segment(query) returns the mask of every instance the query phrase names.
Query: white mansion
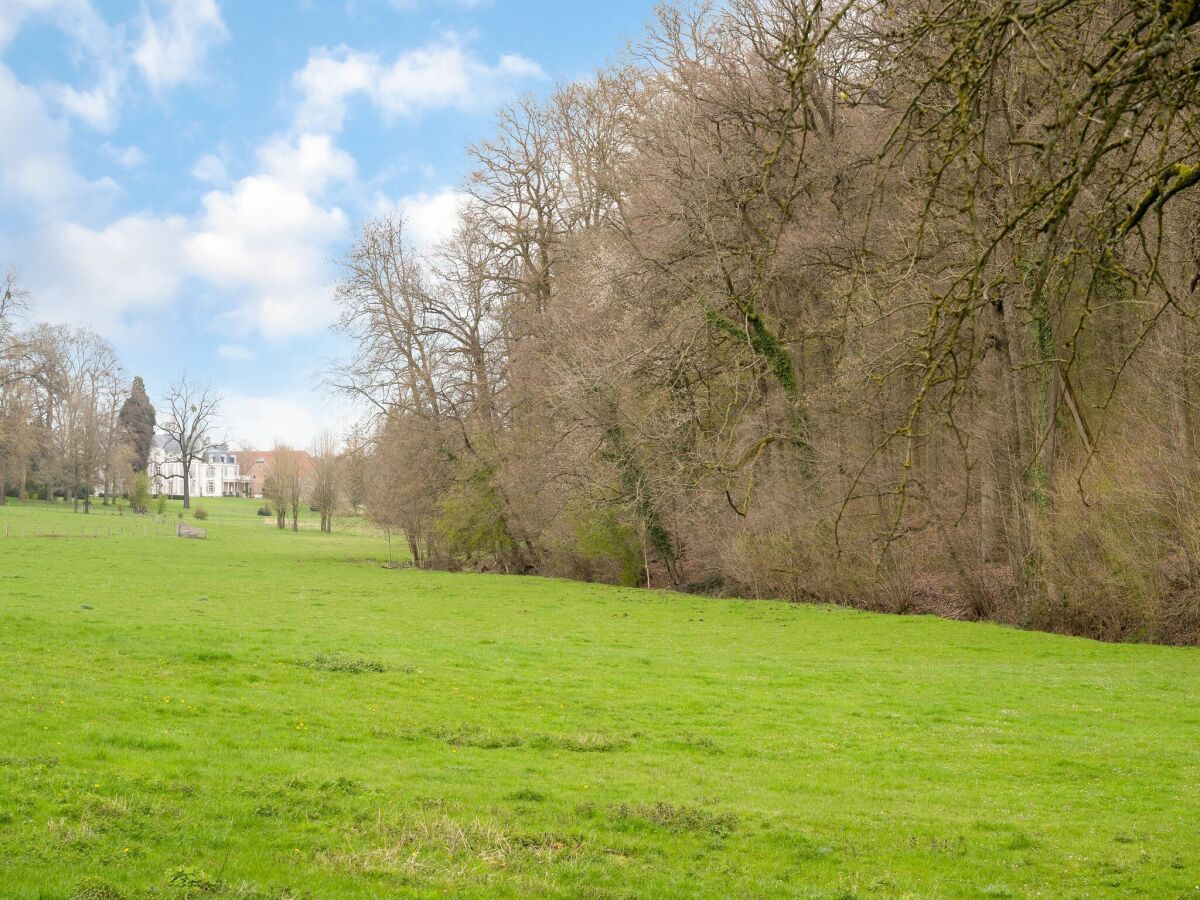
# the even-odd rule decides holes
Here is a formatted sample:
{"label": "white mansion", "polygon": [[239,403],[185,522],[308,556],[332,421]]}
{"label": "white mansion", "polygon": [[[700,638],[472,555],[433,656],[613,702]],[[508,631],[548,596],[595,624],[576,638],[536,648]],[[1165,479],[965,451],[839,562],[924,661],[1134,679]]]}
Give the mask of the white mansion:
{"label": "white mansion", "polygon": [[[204,454],[204,459],[191,464],[189,494],[194,497],[249,496],[250,478],[240,473],[237,457],[224,445],[218,445]],[[148,462],[148,472],[151,482],[151,492],[181,497],[184,492],[184,467],[178,442],[164,435],[155,435]]]}

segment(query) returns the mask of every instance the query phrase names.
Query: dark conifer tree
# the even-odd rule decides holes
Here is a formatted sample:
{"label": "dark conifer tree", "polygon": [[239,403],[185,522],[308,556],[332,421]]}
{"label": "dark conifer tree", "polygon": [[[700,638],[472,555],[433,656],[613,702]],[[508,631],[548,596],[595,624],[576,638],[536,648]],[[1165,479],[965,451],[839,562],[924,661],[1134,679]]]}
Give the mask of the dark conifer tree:
{"label": "dark conifer tree", "polygon": [[133,379],[130,395],[123,405],[119,415],[120,424],[127,434],[134,449],[133,467],[135,472],[144,472],[147,467],[156,425],[156,415],[145,389],[143,379],[138,376]]}

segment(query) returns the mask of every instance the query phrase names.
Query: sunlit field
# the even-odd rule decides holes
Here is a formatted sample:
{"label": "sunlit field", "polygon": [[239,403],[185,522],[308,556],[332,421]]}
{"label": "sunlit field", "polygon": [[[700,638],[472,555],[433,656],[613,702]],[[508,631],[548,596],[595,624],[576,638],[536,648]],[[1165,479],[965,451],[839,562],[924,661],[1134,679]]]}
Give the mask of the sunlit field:
{"label": "sunlit field", "polygon": [[253,501],[207,501],[206,541],[174,538],[175,503],[161,523],[97,508],[90,517],[43,505],[0,507],[0,893],[18,897],[372,897],[414,894],[469,896],[1173,896],[1200,895],[1200,658],[1193,649],[1115,645],[921,617],[886,617],[823,607],[712,599],[533,578],[435,573],[387,567],[383,537],[339,519],[334,534],[281,532],[256,515]]}

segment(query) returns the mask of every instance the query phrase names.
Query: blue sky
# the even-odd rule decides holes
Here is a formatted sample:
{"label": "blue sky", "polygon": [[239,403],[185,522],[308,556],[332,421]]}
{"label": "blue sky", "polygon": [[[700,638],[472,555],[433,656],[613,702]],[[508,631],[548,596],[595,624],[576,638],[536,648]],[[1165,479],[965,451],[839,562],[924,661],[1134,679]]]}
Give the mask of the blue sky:
{"label": "blue sky", "polygon": [[332,265],[364,218],[396,210],[405,214],[417,241],[433,242],[445,232],[459,200],[468,144],[488,136],[496,107],[521,93],[545,94],[555,83],[585,77],[642,35],[653,0],[552,2],[521,0],[0,0],[0,269],[14,267],[32,296],[32,318],[92,326],[115,344],[129,372],[143,376],[153,397],[181,372],[212,383],[222,392],[229,436],[255,446],[280,438],[303,446],[320,426],[345,424],[349,411],[319,386],[323,360],[339,355],[338,339],[330,333]]}

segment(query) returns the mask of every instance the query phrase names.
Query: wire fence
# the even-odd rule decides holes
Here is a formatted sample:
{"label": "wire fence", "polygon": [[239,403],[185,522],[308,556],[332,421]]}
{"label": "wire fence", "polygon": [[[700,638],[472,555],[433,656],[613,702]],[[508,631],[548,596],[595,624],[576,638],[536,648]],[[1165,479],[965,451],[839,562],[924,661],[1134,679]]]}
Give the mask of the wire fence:
{"label": "wire fence", "polygon": [[32,538],[84,538],[89,539],[139,537],[171,536],[175,535],[175,524],[164,519],[160,521],[135,522],[114,524],[84,523],[77,528],[72,524],[66,525],[57,523],[52,525],[41,523],[19,521],[15,522],[4,522],[0,534],[5,539]]}

